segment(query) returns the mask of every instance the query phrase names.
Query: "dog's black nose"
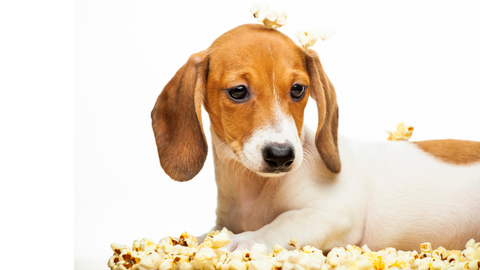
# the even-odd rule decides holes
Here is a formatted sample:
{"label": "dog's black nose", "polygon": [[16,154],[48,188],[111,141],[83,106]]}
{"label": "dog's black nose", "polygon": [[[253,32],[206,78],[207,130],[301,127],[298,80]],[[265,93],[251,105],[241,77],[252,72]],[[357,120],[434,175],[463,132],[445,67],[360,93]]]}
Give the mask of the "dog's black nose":
{"label": "dog's black nose", "polygon": [[273,143],[266,146],[263,151],[263,157],[265,161],[269,166],[269,167],[273,169],[288,168],[293,162],[295,158],[294,148],[291,144],[283,143],[285,144]]}

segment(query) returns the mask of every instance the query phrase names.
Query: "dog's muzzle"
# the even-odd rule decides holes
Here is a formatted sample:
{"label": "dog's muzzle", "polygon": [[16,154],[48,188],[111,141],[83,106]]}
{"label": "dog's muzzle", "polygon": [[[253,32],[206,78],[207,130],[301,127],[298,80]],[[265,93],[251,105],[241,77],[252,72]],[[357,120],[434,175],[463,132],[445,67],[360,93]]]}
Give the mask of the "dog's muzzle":
{"label": "dog's muzzle", "polygon": [[295,159],[295,153],[293,145],[289,143],[271,143],[264,147],[263,152],[263,158],[268,168],[275,172],[286,172],[293,163]]}

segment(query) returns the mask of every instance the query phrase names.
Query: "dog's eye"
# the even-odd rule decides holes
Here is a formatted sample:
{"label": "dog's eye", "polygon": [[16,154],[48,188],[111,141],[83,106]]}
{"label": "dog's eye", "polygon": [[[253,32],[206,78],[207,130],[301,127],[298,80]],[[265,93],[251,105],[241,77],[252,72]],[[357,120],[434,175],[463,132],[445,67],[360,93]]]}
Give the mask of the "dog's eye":
{"label": "dog's eye", "polygon": [[236,100],[241,100],[246,98],[248,94],[247,88],[245,86],[241,85],[242,86],[237,86],[228,90],[228,95],[229,93],[230,97]]}
{"label": "dog's eye", "polygon": [[298,99],[302,97],[305,91],[305,86],[298,84],[296,84],[292,86],[291,91],[291,97],[295,99]]}

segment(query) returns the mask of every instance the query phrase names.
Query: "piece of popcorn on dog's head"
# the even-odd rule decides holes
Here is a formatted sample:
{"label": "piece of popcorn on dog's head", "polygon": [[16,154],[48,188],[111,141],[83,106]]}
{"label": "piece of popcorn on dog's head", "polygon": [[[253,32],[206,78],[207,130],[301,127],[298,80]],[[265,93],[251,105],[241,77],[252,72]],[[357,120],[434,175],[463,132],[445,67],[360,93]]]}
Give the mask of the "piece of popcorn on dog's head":
{"label": "piece of popcorn on dog's head", "polygon": [[269,9],[268,5],[265,3],[260,4],[256,3],[254,3],[250,9],[250,11],[253,15],[258,21],[259,22],[263,23],[263,20],[264,22],[266,16],[265,14]]}
{"label": "piece of popcorn on dog's head", "polygon": [[269,9],[268,5],[266,3],[260,4],[254,3],[250,9],[250,11],[257,20],[263,24],[268,28],[275,30],[278,28],[287,24],[287,12],[283,10],[276,10],[274,11]]}
{"label": "piece of popcorn on dog's head", "polygon": [[323,41],[333,36],[334,34],[333,30],[329,29],[327,30],[320,28],[317,27],[307,31],[301,31],[297,32],[296,36],[299,40],[299,41],[302,45],[304,47],[305,51],[307,51],[309,47],[313,47],[313,46],[319,38]]}

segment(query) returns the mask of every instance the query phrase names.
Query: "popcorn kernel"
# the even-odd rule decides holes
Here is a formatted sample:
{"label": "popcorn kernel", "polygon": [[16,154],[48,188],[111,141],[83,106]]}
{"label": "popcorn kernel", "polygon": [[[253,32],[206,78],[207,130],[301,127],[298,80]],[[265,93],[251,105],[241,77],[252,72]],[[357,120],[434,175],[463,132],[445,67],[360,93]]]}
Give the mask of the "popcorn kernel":
{"label": "popcorn kernel", "polygon": [[263,24],[268,28],[275,30],[280,27],[287,25],[287,12],[283,10],[276,10],[274,11],[269,9],[268,5],[265,3],[262,4],[254,3],[250,9],[250,11],[257,20]]}
{"label": "popcorn kernel", "polygon": [[412,135],[414,128],[413,126],[405,126],[405,124],[404,123],[400,123],[397,125],[397,129],[395,132],[389,131],[386,132],[390,134],[389,136],[387,139],[387,140],[394,141],[408,141]]}

